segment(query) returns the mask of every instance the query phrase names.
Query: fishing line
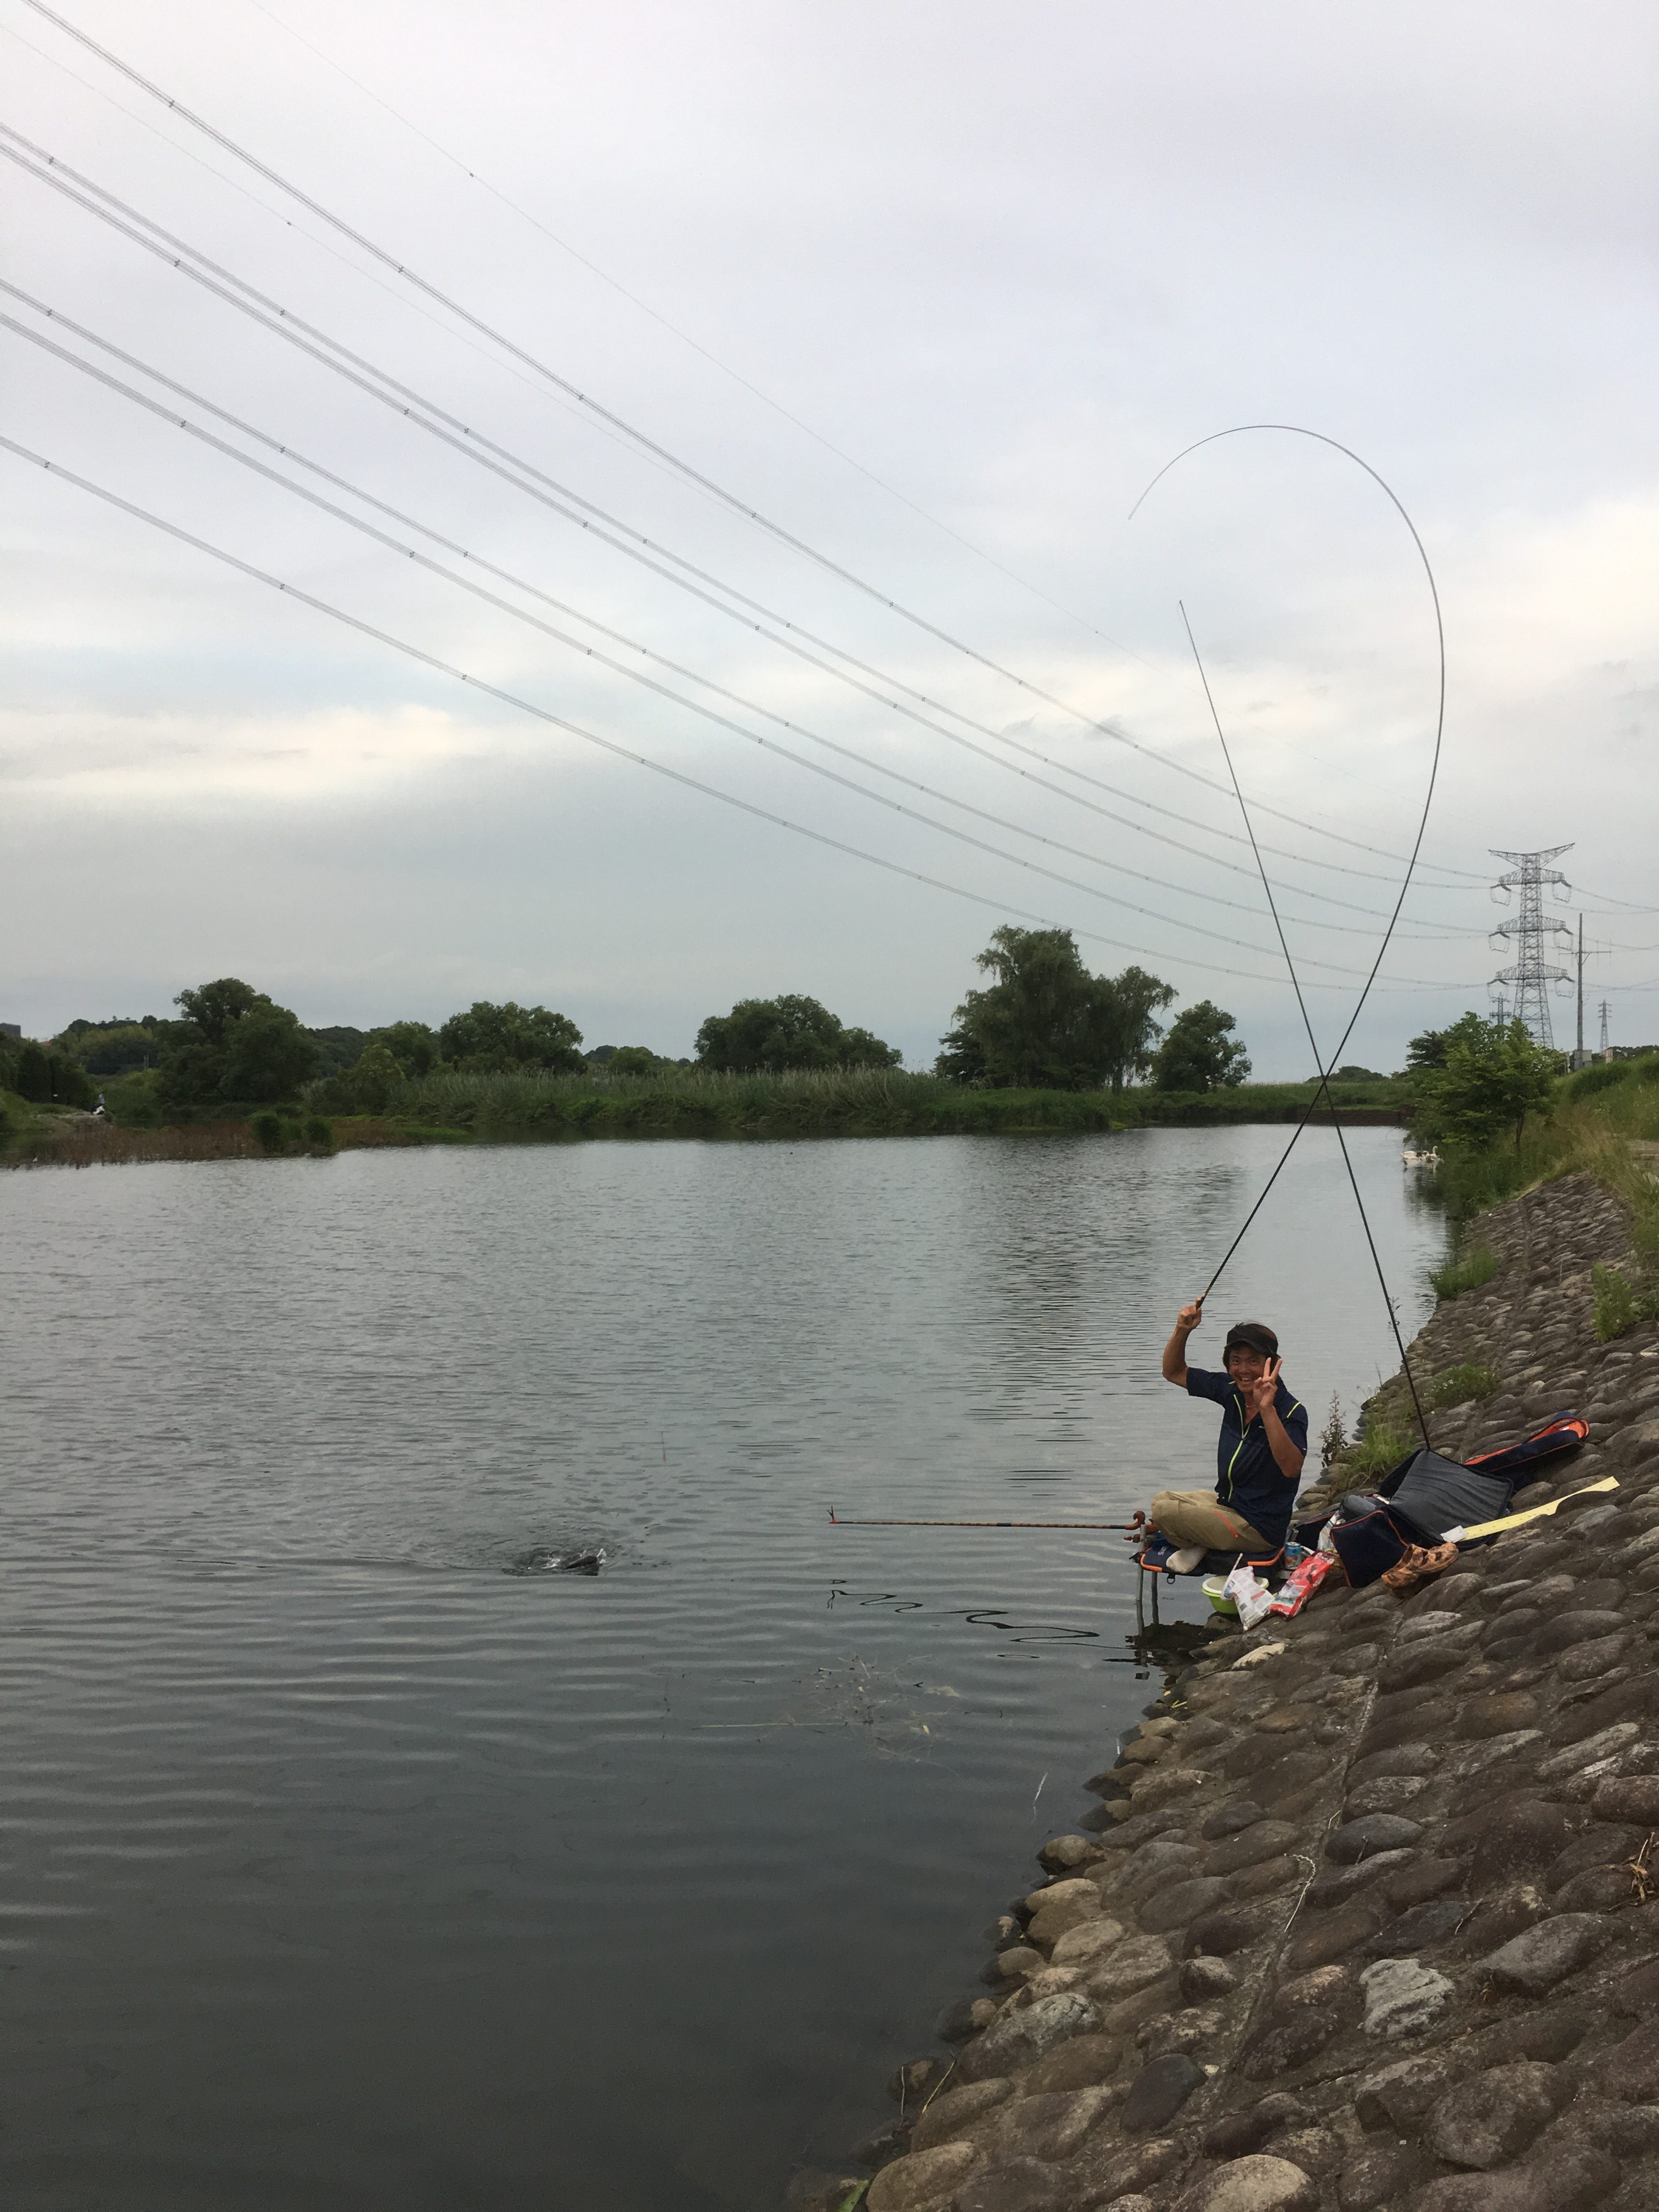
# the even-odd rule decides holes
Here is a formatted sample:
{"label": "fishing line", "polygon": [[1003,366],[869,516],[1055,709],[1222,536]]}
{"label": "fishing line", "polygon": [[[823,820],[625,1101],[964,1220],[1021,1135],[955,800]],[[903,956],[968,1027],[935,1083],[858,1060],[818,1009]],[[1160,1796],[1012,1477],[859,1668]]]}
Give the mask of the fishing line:
{"label": "fishing line", "polygon": [[839,1516],[832,1508],[828,1510],[830,1524],[836,1526],[878,1527],[1051,1529],[1101,1530],[1134,1533],[1139,1524],[1131,1522],[1068,1522],[1025,1520],[854,1519]]}
{"label": "fishing line", "polygon": [[[1425,1447],[1432,1449],[1432,1443],[1392,1298],[1340,1119],[1332,1103],[1334,1127],[1381,1288]],[[1319,1081],[1308,1110],[1310,1115],[1322,1094],[1329,1101],[1328,1070],[1322,1058],[1267,872],[1257,854],[1262,884],[1316,1064]],[[1179,609],[1246,827],[1255,848],[1254,830],[1228,743],[1183,601]]]}
{"label": "fishing line", "polygon": [[[1420,535],[1398,496],[1376,471],[1357,453],[1325,434],[1300,426],[1279,423],[1238,425],[1195,441],[1174,457],[1153,478],[1130,510],[1130,520],[1158,483],[1184,458],[1208,444],[1234,435],[1265,430],[1301,435],[1332,447],[1354,462],[1379,485],[1405,522],[1422,562],[1431,593],[1436,626],[1438,661],[1437,706],[1430,778],[1407,867],[1376,957],[1347,1025],[1331,1056],[1331,1066],[1338,1065],[1380,969],[1412,880],[1429,817],[1443,745],[1446,693],[1446,657],[1442,610],[1432,568]],[[1322,1079],[1283,1154],[1202,1295],[1206,1297],[1233,1255],[1292,1152],[1327,1086]]]}

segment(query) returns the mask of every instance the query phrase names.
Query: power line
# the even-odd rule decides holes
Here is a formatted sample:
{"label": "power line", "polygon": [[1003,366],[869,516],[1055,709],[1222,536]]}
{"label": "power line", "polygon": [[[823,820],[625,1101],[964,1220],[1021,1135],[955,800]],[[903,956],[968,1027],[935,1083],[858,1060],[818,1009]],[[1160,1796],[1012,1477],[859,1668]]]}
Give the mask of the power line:
{"label": "power line", "polygon": [[[1085,714],[1069,702],[1004,666],[891,598],[815,550],[730,494],[688,464],[682,463],[665,448],[631,427],[562,376],[469,312],[44,4],[44,0],[27,0],[26,3],[161,102],[372,255],[459,314],[471,325],[532,368],[562,391],[631,438],[637,440],[642,449],[651,453],[684,474],[689,480],[716,496],[737,512],[830,572],[992,672],[1012,683],[1079,722],[1082,726],[1117,739],[1146,757],[1170,770],[1224,793],[1225,787],[1184,763],[1170,758],[1130,736],[1115,722]],[[368,370],[405,397],[416,398],[421,404],[441,415],[443,412],[276,304],[266,299],[198,251],[163,230],[90,179],[88,179],[11,130],[5,131],[21,145],[27,146],[34,154],[143,225],[170,245],[199,262],[273,310],[313,337],[337,350],[345,358]],[[1258,810],[1293,823],[1311,833],[1330,841],[1383,858],[1398,858],[1363,841],[1321,827],[1263,802]],[[653,545],[653,550],[751,608],[766,615],[769,620],[784,622],[786,619],[719,580],[706,575],[665,547]],[[793,623],[785,626],[812,638],[812,642],[849,660],[866,673],[878,673],[830,642]],[[603,513],[562,485],[559,489],[562,496],[574,500],[595,515]],[[924,698],[927,703],[954,714],[958,712],[944,702],[926,700],[926,695],[912,692],[912,696]],[[1062,770],[1084,781],[1094,781],[1064,763],[1053,763]],[[1465,877],[1469,872],[1437,866],[1437,872]],[[53,176],[41,179],[63,189],[61,181]],[[607,515],[605,519],[614,528],[626,527]],[[479,435],[463,426],[459,426],[469,438]],[[514,459],[514,464],[529,471],[530,465]],[[104,210],[91,208],[88,211],[104,215]],[[885,676],[883,680],[890,683],[898,680]],[[194,274],[194,271],[183,270],[182,273]],[[899,688],[911,690],[907,684]],[[982,727],[984,726],[970,724],[971,726]],[[637,538],[641,534],[629,532]],[[966,720],[968,718],[958,715],[957,718]],[[75,198],[73,192],[65,196]]]}
{"label": "power line", "polygon": [[[682,677],[702,684],[714,694],[871,771],[1017,835],[1027,836],[1049,848],[1145,882],[1158,884],[1162,880],[1126,865],[1078,848],[939,790],[807,727],[705,678],[577,610],[516,574],[474,554],[464,546],[317,463],[291,447],[223,409],[40,301],[15,286],[0,278],[0,289],[149,377],[166,389],[183,398],[290,461],[404,526],[415,530],[484,573],[490,574],[594,629],[602,635]],[[359,518],[317,496],[276,471],[269,469],[190,421],[7,315],[0,314],[0,325],[177,428],[258,473],[403,556],[413,559],[517,618],[526,622],[562,643],[750,740],[764,745],[767,742],[702,705],[655,683],[640,672],[601,653],[580,638],[573,638],[490,592],[482,592],[465,577],[454,575]],[[992,763],[1061,796],[1071,796],[1022,770],[945,730],[942,733]],[[1255,908],[1217,893],[1194,889],[1189,895],[1242,912],[1253,913]],[[1358,925],[1324,921],[1319,918],[1298,917],[1307,926],[1337,929],[1351,934],[1370,934]],[[1103,891],[1092,893],[1161,920],[1173,921]],[[1417,933],[1417,941],[1445,941],[1446,933]],[[1361,912],[1370,911],[1344,901],[1328,901]],[[1310,891],[1301,896],[1324,900],[1328,896]],[[890,804],[878,793],[864,793],[878,803]],[[1316,963],[1345,973],[1339,963]],[[1014,855],[1003,855],[1018,865],[1027,865]],[[946,824],[930,824],[953,835]],[[811,769],[815,764],[799,761],[797,764]],[[1192,847],[1181,848],[1202,858]],[[1237,873],[1228,862],[1218,864]]]}
{"label": "power line", "polygon": [[[1,434],[1,448],[240,573],[445,676],[624,760],[735,809],[883,870],[994,910],[1050,927],[1064,927],[1043,916],[869,852],[653,759],[489,681],[273,574]],[[1074,933],[1121,951],[1162,962],[1166,954],[1083,928]],[[1204,971],[1257,982],[1272,980],[1257,973],[1204,963]],[[1308,988],[1342,989],[1344,985],[1311,985]]]}
{"label": "power line", "polygon": [[620,281],[358,77],[326,51],[289,24],[260,0],[249,0],[249,4],[463,173],[468,179],[540,234],[592,276],[827,452],[996,571],[1096,636],[1150,669],[1153,663],[985,550],[838,445]]}
{"label": "power line", "polygon": [[[42,336],[31,332],[9,315],[0,314],[1,324],[204,444],[392,550],[483,601],[756,745],[795,765],[953,839],[1076,891],[1103,899],[1149,919],[1258,953],[1270,950],[1191,921],[1158,912],[1013,854],[872,789],[741,726],[572,636],[471,579],[459,574],[246,453]],[[1358,974],[1339,964],[1315,959],[1310,963],[1339,974]],[[848,748],[835,744],[831,749],[865,765],[874,765]],[[1000,819],[970,806],[967,811],[994,822]],[[1219,902],[1247,912],[1243,902],[1224,900]],[[900,779],[913,788],[928,790],[906,776]]]}

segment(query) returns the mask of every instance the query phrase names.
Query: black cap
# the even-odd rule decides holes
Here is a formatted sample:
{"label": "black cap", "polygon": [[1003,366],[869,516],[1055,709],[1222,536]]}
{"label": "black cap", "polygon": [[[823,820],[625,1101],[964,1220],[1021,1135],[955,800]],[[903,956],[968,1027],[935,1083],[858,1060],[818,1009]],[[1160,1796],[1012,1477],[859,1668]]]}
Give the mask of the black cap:
{"label": "black cap", "polygon": [[1263,1324],[1254,1322],[1243,1322],[1233,1325],[1228,1332],[1224,1346],[1224,1358],[1236,1348],[1248,1348],[1261,1353],[1265,1358],[1271,1359],[1279,1354],[1279,1340],[1274,1332]]}

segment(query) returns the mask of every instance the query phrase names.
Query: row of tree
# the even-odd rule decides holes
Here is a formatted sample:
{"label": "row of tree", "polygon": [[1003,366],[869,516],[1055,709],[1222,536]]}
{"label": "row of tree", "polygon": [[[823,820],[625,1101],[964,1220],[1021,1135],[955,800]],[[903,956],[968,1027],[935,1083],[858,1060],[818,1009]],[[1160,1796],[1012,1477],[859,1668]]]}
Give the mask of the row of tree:
{"label": "row of tree", "polygon": [[[605,1046],[584,1054],[582,1033],[568,1016],[542,1006],[478,1001],[437,1026],[403,1019],[368,1031],[343,1026],[315,1030],[241,978],[224,977],[180,992],[177,1015],[73,1021],[49,1046],[21,1045],[0,1068],[0,1083],[40,1098],[89,1104],[100,1084],[120,1082],[167,1118],[185,1118],[292,1098],[307,1084],[326,1079],[320,1103],[332,1111],[381,1111],[399,1084],[439,1070],[574,1073],[588,1066],[619,1075],[649,1075],[682,1066],[641,1046]],[[1206,1000],[1184,1011],[1165,1030],[1158,1018],[1175,999],[1173,988],[1136,965],[1114,977],[1089,972],[1069,931],[999,928],[976,963],[988,980],[966,994],[935,1064],[938,1074],[963,1085],[1078,1089],[1121,1086],[1148,1076],[1163,1089],[1200,1091],[1242,1082],[1250,1066],[1232,1018]],[[847,1024],[811,996],[745,999],[699,1027],[695,1065],[733,1073],[898,1066],[901,1052],[865,1028]]]}

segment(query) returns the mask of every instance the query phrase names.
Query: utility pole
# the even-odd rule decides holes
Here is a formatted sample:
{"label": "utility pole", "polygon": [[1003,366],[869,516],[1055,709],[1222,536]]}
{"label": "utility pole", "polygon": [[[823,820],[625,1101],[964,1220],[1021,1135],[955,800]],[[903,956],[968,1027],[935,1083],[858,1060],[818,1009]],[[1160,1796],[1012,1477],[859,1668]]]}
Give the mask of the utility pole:
{"label": "utility pole", "polygon": [[1500,971],[1492,982],[1515,985],[1515,1016],[1525,1024],[1536,1043],[1548,1049],[1553,1045],[1548,994],[1550,983],[1571,981],[1571,971],[1545,959],[1546,933],[1556,933],[1556,939],[1571,935],[1565,921],[1543,917],[1542,887],[1547,881],[1561,897],[1571,889],[1565,876],[1546,865],[1572,848],[1570,844],[1529,853],[1491,848],[1495,855],[1516,864],[1493,887],[1493,896],[1519,890],[1519,915],[1498,925],[1492,938],[1503,946],[1513,940],[1517,956],[1513,964]]}
{"label": "utility pole", "polygon": [[1577,1022],[1576,1047],[1571,1063],[1575,1071],[1585,1065],[1583,975],[1584,970],[1583,918],[1582,909],[1577,918]]}

